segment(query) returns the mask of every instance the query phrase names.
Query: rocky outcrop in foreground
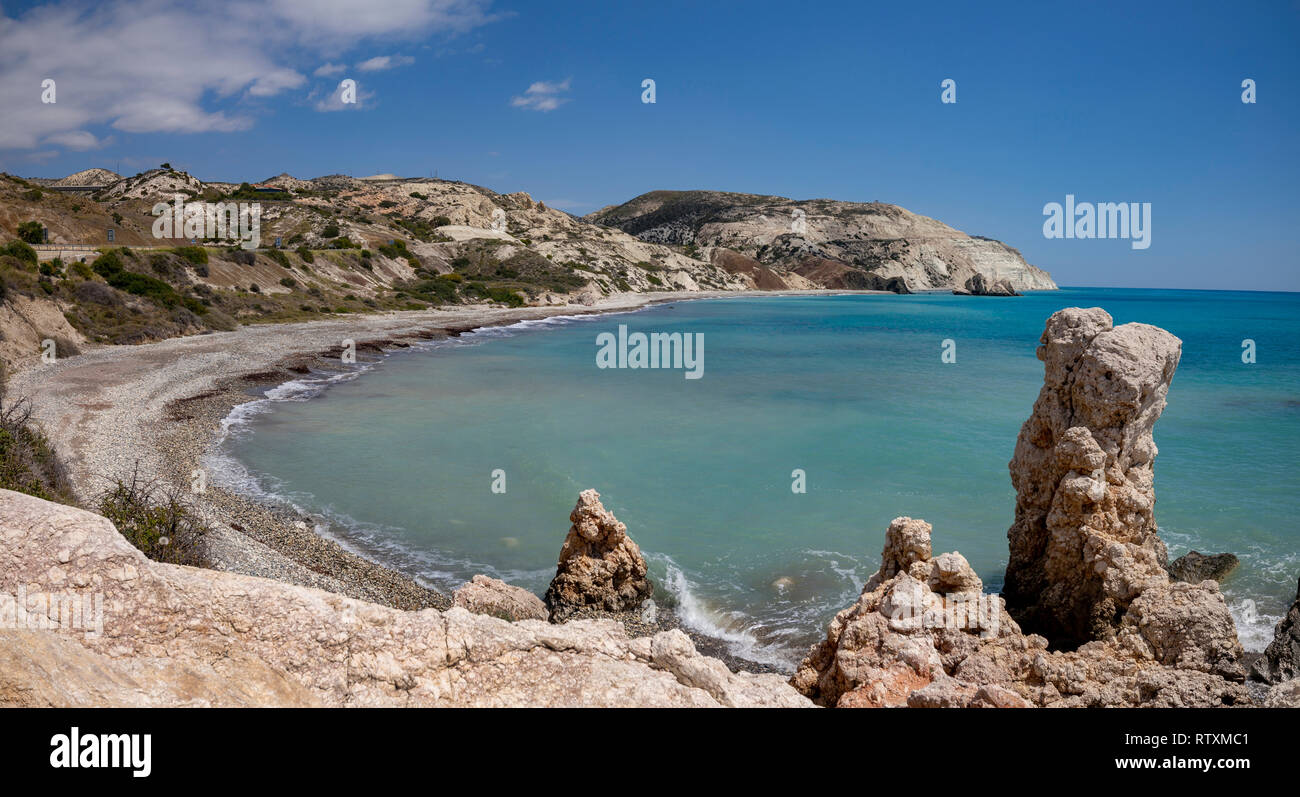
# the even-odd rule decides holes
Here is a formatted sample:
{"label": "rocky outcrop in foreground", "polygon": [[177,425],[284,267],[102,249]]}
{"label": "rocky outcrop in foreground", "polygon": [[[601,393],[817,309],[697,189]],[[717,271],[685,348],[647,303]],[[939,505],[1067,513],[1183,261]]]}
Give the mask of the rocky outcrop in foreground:
{"label": "rocky outcrop in foreground", "polygon": [[627,534],[626,526],[600,504],[598,491],[590,489],[581,492],[570,518],[572,523],[560,552],[556,573],[544,597],[553,620],[562,621],[577,611],[586,608],[616,612],[634,609],[652,594],[653,588],[647,576],[647,566],[638,546]]}
{"label": "rocky outcrop in foreground", "polygon": [[1168,560],[1154,521],[1152,426],[1162,410],[1182,344],[1156,327],[1131,323],[1115,329],[1104,310],[1070,308],[1050,317],[1037,354],[1045,365],[1045,385],[1020,435],[1010,468],[1017,499],[1004,597],[984,596],[978,579],[958,554],[931,555],[930,525],[907,518],[896,519],[888,530],[880,571],[868,582],[857,603],[837,615],[824,641],[813,648],[791,683],[818,704],[830,706],[1216,706],[1249,704],[1239,642],[1225,602],[1215,583],[1173,583],[1161,564]]}
{"label": "rocky outcrop in foreground", "polygon": [[[513,623],[459,608],[405,612],[310,588],[241,575],[150,562],[102,517],[14,492],[0,491],[0,616],[21,617],[20,630],[0,632],[0,706],[801,706],[809,703],[775,675],[732,674],[722,662],[699,655],[688,638],[677,630],[631,640],[615,620],[580,620],[557,626],[533,619]],[[102,600],[102,629],[64,609],[74,599],[93,599]],[[26,612],[18,613],[14,597],[21,596]]]}
{"label": "rocky outcrop in foreground", "polygon": [[1296,599],[1285,616],[1277,625],[1274,639],[1266,649],[1263,656],[1255,662],[1252,668],[1252,675],[1267,682],[1276,684],[1286,680],[1300,678],[1300,582],[1298,582]]}

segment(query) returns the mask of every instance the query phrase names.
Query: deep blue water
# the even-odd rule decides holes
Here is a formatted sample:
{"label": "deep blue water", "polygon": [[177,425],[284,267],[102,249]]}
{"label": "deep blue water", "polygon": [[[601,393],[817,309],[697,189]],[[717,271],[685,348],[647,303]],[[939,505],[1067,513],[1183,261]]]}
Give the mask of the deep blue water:
{"label": "deep blue water", "polygon": [[[682,302],[625,314],[526,323],[392,356],[359,379],[279,387],[274,398],[237,410],[224,458],[213,461],[221,481],[278,496],[321,517],[328,533],[445,589],[485,571],[541,593],[550,579],[578,490],[594,486],[647,554],[662,598],[699,629],[729,639],[751,656],[790,664],[821,636],[831,615],[851,602],[877,565],[885,528],[894,516],[911,515],[933,523],[936,551],[961,550],[993,591],[1000,586],[1014,501],[1006,464],[1042,381],[1034,346],[1050,313],[1065,306],[1103,306],[1120,323],[1139,321],[1164,327],[1184,340],[1183,357],[1156,434],[1157,518],[1173,557],[1189,550],[1236,552],[1244,563],[1224,586],[1247,648],[1260,649],[1295,591],[1300,527],[1296,517],[1300,436],[1300,294],[1095,289],[1067,289],[1006,299],[933,295],[744,298]],[[704,378],[685,380],[682,370],[598,369],[596,337],[621,325],[639,331],[703,333]],[[1258,362],[1242,363],[1242,340],[1255,340]],[[941,362],[942,340],[956,343],[956,363]],[[806,472],[806,494],[791,491],[794,469]],[[505,471],[506,493],[490,490],[497,469]]]}

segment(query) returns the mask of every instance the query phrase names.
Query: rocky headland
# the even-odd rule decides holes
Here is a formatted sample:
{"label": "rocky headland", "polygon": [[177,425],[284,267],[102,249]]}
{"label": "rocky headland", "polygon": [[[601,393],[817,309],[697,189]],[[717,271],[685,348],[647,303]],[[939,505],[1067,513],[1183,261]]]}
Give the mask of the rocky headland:
{"label": "rocky headland", "polygon": [[654,191],[584,217],[589,221],[618,229],[648,243],[689,247],[698,256],[761,287],[783,288],[830,287],[887,290],[898,294],[937,289],[977,295],[1014,295],[1021,290],[1049,290],[1057,287],[1048,273],[1026,262],[1018,250],[990,238],[968,235],[945,224],[885,202],[858,203],[825,199],[795,200],[782,197],[715,191]]}

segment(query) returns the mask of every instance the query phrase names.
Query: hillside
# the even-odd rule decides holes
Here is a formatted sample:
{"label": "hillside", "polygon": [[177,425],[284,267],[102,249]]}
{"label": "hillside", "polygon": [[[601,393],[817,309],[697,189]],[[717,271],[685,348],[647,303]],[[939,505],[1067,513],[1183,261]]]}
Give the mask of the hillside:
{"label": "hillside", "polygon": [[710,191],[654,191],[586,216],[587,221],[615,227],[649,242],[690,247],[699,257],[773,287],[871,288],[904,292],[941,289],[962,289],[967,280],[980,273],[989,281],[1007,280],[1016,290],[1056,289],[1048,273],[1027,263],[1016,249],[995,240],[968,235],[933,219],[884,203],[855,203],[821,199],[796,201],[780,197]]}
{"label": "hillside", "polygon": [[[1048,274],[1025,263],[1016,250],[891,206],[707,192],[653,192],[581,219],[533,200],[527,193],[502,194],[467,183],[426,178],[324,176],[306,180],[282,173],[256,185],[206,181],[167,165],[124,178],[104,169],[88,169],[61,179],[31,180],[0,174],[0,360],[34,357],[42,340],[55,340],[60,352],[76,351],[88,344],[131,344],[253,323],[304,320],[350,313],[402,310],[485,302],[509,306],[590,303],[620,293],[759,289],[883,289],[899,292],[958,287],[976,273],[1021,289],[1055,288]],[[157,203],[173,206],[178,196],[183,203],[245,203],[261,212],[257,247],[231,230],[224,239],[193,237],[180,227],[155,236]],[[807,231],[792,233],[789,221],[797,208],[806,215]]]}

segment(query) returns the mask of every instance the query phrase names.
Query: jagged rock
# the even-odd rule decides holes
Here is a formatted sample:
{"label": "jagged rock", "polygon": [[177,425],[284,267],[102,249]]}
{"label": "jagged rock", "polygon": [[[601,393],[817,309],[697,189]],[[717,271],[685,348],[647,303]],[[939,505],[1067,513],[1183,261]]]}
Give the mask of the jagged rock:
{"label": "jagged rock", "polygon": [[[1236,629],[1216,583],[1173,583],[1162,566],[1168,554],[1155,531],[1152,426],[1159,415],[1180,353],[1180,341],[1156,327],[1131,323],[1115,329],[1104,310],[1070,308],[1050,317],[1038,354],[1045,364],[1045,385],[1019,437],[1010,471],[1017,495],[1004,607],[996,596],[981,596],[982,582],[958,553],[933,556],[928,523],[898,517],[888,529],[880,569],[867,583],[858,601],[833,619],[826,640],[813,647],[790,683],[820,705],[849,706],[1216,706],[1249,704]],[[1051,651],[1045,634],[1076,649]],[[978,613],[951,611],[955,604],[980,607]]]}
{"label": "jagged rock", "polygon": [[1270,689],[1265,698],[1263,705],[1268,708],[1300,708],[1300,677],[1279,684]]}
{"label": "jagged rock", "polygon": [[857,602],[834,617],[825,640],[812,648],[790,681],[794,687],[820,705],[840,707],[1028,707],[1213,706],[1249,704],[1238,659],[1240,651],[1220,593],[1181,583],[1151,590],[1135,601],[1114,640],[1091,642],[1072,652],[1049,652],[1046,638],[1024,634],[996,596],[981,594],[982,584],[959,553],[930,556],[929,524],[909,518],[897,518],[887,531],[881,570],[871,577]]}
{"label": "jagged rock", "polygon": [[1291,679],[1300,678],[1300,582],[1298,582],[1296,599],[1286,615],[1276,627],[1274,640],[1268,645],[1262,657],[1255,662],[1252,668],[1252,676],[1270,683],[1277,683]]}
{"label": "jagged rock", "polygon": [[108,520],[85,511],[0,489],[0,596],[25,594],[27,608],[49,604],[31,599],[38,595],[102,596],[102,631],[87,632],[58,612],[32,610],[19,631],[0,634],[0,705],[115,706],[305,706],[808,706],[808,702],[776,676],[735,673],[696,652],[689,640],[672,631],[631,640],[614,620],[579,620],[559,626],[531,619],[512,623],[461,609],[401,611],[319,590],[237,574],[150,562],[124,539]]}
{"label": "jagged rock", "polygon": [[1197,584],[1206,580],[1220,582],[1240,564],[1238,558],[1230,553],[1203,555],[1196,551],[1191,551],[1168,564],[1167,571],[1175,580]]}
{"label": "jagged rock", "polygon": [[637,544],[626,534],[626,526],[600,504],[598,491],[589,489],[581,492],[570,518],[572,523],[559,555],[556,573],[544,597],[553,620],[562,621],[578,609],[593,608],[611,611],[632,610],[652,594],[652,585],[647,576],[646,564]]}
{"label": "jagged rock", "polygon": [[[912,693],[949,679],[956,660],[978,647],[980,636],[1020,634],[1016,624],[1006,613],[998,596],[982,596],[982,583],[958,553],[931,558],[931,527],[922,520],[896,517],[887,531],[880,570],[869,579],[856,603],[835,616],[825,640],[814,647],[793,676],[792,685],[819,705],[847,707],[886,707],[907,705]],[[948,705],[961,693],[966,703],[973,699],[979,685],[968,684],[969,690],[945,688],[946,698],[933,697],[927,705]],[[1038,639],[1038,649],[1046,648],[1046,640]]]}
{"label": "jagged rock", "polygon": [[1015,289],[1008,279],[991,279],[978,272],[965,280],[961,288],[954,289],[953,293],[959,295],[1008,297],[1021,295]]}
{"label": "jagged rock", "polygon": [[529,591],[480,574],[473,577],[471,581],[461,586],[453,595],[453,604],[474,613],[488,615],[509,621],[528,620],[548,620],[548,612],[542,600]]}
{"label": "jagged rock", "polygon": [[1101,308],[1069,308],[1055,313],[1048,321],[1036,354],[1045,363],[1045,382],[1031,415],[1020,431],[1010,469],[1017,498],[1004,591],[1010,613],[1026,628],[1066,644],[1113,637],[1128,605],[1147,588],[1169,582],[1162,565],[1168,558],[1154,521],[1153,465],[1157,450],[1150,431],[1164,407],[1166,394],[1181,353],[1181,341],[1164,330],[1141,323],[1112,328],[1111,317]]}

